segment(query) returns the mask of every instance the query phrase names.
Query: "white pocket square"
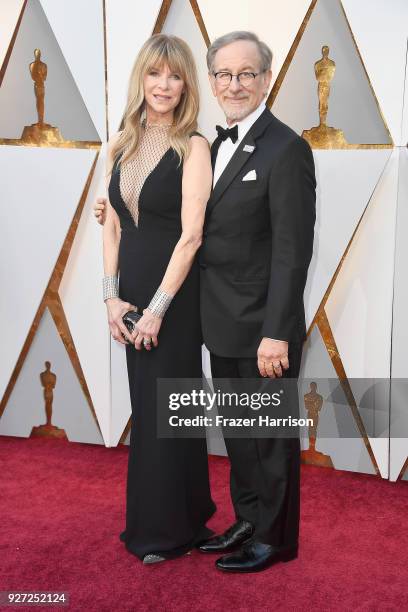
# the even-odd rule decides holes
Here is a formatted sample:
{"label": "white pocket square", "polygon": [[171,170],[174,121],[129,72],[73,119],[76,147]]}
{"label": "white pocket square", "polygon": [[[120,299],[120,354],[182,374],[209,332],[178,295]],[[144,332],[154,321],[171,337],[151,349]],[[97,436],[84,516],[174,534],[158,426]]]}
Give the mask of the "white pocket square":
{"label": "white pocket square", "polygon": [[242,179],[242,181],[252,181],[257,179],[256,171],[254,170],[250,170]]}

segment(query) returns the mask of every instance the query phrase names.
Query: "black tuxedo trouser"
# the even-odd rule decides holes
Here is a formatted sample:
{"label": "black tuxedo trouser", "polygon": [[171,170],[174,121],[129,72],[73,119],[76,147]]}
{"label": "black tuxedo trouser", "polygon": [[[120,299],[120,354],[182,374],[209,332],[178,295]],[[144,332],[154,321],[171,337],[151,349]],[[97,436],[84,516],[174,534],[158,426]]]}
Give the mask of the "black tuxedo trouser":
{"label": "black tuxedo trouser", "polygon": [[[300,499],[300,442],[298,437],[290,438],[226,438],[225,442],[231,466],[230,475],[231,497],[237,519],[247,520],[255,526],[255,537],[260,541],[281,548],[297,546],[299,531]],[[260,377],[256,358],[232,358],[220,357],[211,353],[212,378],[256,378]],[[297,379],[299,374],[303,343],[290,343],[288,352],[289,369],[284,372],[284,376]]]}

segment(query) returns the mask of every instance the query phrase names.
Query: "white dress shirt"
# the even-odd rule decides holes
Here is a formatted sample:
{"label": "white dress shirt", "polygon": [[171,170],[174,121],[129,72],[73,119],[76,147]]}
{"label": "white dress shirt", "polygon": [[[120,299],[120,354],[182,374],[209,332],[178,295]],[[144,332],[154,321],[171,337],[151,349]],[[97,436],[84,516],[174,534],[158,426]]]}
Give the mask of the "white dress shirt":
{"label": "white dress shirt", "polygon": [[224,127],[232,128],[236,124],[238,124],[238,139],[234,144],[230,138],[228,138],[222,142],[219,147],[214,170],[213,183],[213,187],[215,185],[233,155],[240,145],[241,142],[251,127],[266,108],[265,101],[263,101],[255,110],[242,120],[234,123],[229,126],[225,125]]}

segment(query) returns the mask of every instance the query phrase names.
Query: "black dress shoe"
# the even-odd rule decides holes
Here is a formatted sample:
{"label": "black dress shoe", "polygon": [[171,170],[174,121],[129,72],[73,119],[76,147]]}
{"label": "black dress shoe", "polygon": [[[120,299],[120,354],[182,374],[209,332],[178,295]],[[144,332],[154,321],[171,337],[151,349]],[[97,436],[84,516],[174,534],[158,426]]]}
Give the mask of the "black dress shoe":
{"label": "black dress shoe", "polygon": [[247,521],[243,520],[239,520],[221,535],[213,537],[201,543],[197,547],[199,551],[206,553],[219,553],[231,551],[246,542],[252,535],[254,531],[253,525]]}
{"label": "black dress shoe", "polygon": [[224,556],[216,561],[216,567],[221,570],[226,572],[245,573],[261,571],[281,561],[286,562],[295,559],[298,553],[298,548],[296,547],[282,550],[267,544],[251,539],[244,544],[238,551]]}

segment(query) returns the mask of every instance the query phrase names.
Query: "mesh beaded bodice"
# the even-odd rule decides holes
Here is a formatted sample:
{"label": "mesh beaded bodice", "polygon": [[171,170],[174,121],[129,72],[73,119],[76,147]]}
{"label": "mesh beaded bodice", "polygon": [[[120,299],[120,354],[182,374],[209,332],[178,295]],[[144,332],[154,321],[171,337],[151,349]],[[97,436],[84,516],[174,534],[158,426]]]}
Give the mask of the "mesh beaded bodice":
{"label": "mesh beaded bodice", "polygon": [[170,125],[144,124],[144,131],[136,153],[133,157],[121,165],[120,180],[120,188],[121,196],[134,221],[135,225],[138,226],[139,210],[139,198],[144,182],[158,164],[170,146],[168,135]]}

